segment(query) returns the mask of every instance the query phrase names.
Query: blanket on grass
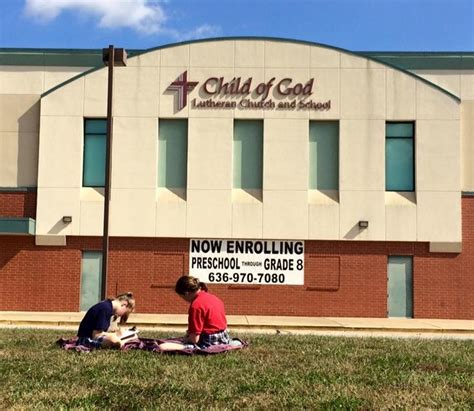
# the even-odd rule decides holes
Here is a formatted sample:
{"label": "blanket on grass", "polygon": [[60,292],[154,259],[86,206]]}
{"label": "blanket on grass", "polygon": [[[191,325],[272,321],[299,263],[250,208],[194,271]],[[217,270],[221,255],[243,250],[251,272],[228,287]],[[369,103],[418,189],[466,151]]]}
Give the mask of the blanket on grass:
{"label": "blanket on grass", "polygon": [[[249,343],[234,337],[229,344],[225,344],[213,345],[204,349],[197,347],[191,348],[187,348],[183,350],[161,350],[159,345],[163,343],[182,343],[182,339],[178,338],[162,339],[142,338],[124,343],[122,350],[126,351],[134,349],[143,350],[161,354],[170,354],[193,355],[193,354],[208,355],[224,353],[229,351],[238,350],[247,347]],[[61,338],[56,342],[60,348],[67,350],[71,350],[79,352],[89,352],[94,349],[87,346],[77,344],[78,337],[67,338]]]}

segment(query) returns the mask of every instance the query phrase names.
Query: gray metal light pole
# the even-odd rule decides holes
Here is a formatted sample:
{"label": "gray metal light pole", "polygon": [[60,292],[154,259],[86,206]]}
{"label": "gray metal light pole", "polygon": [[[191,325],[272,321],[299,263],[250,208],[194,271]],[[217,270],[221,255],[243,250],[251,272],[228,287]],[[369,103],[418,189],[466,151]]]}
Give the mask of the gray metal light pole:
{"label": "gray metal light pole", "polygon": [[114,66],[126,66],[127,52],[123,49],[114,49],[114,45],[109,45],[109,48],[103,48],[103,61],[108,67],[108,82],[107,105],[107,124],[106,147],[105,181],[104,192],[104,207],[103,230],[102,266],[101,293],[101,299],[106,299],[106,294],[108,266],[109,236],[109,211],[110,197],[111,175],[112,156],[111,156],[113,133],[113,80]]}

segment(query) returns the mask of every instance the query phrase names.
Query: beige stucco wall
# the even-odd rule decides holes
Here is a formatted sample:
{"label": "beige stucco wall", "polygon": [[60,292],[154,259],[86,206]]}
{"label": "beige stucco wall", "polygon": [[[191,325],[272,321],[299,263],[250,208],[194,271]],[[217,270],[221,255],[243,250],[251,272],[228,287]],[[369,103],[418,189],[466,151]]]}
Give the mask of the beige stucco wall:
{"label": "beige stucco wall", "polygon": [[462,190],[468,192],[474,192],[474,100],[463,101],[461,105],[461,134],[462,138],[461,141],[462,163]]}
{"label": "beige stucco wall", "polygon": [[84,72],[88,68],[54,67],[0,66],[0,187],[37,187],[38,159],[38,145],[40,114],[40,101],[42,93],[78,74]]}
{"label": "beige stucco wall", "polygon": [[[357,56],[327,48],[296,43],[258,40],[231,40],[195,43],[162,49],[129,59],[128,66],[115,69],[114,135],[111,210],[111,235],[134,236],[373,240],[461,242],[461,162],[460,105],[456,100],[414,77]],[[79,235],[101,235],[103,197],[96,190],[81,188],[83,129],[83,116],[105,117],[106,70],[102,69],[66,85],[42,99],[39,156],[37,232],[41,234]],[[304,84],[310,78],[316,78],[311,100],[331,102],[331,109],[326,111],[238,110],[200,110],[192,108],[190,100],[207,98],[199,94],[202,81],[213,76],[253,78],[254,83],[287,77]],[[233,118],[264,119],[263,190],[259,193],[247,193],[232,189]],[[340,121],[340,192],[323,193],[308,190],[309,154],[309,120],[330,119]],[[385,193],[385,124],[386,120],[416,120],[416,193]],[[186,193],[173,193],[157,187],[158,118],[188,118],[188,185]],[[178,113],[175,109],[175,94],[165,89],[186,69],[189,79],[200,83],[188,96],[188,105]],[[62,215],[72,215],[73,223],[65,226],[61,221]],[[369,229],[359,230],[358,220],[369,220]],[[275,101],[291,101],[272,92],[269,97]]]}
{"label": "beige stucco wall", "polygon": [[462,191],[470,192],[474,192],[474,93],[474,70],[415,70],[414,73],[442,87],[461,98],[461,151],[462,155],[461,168],[461,183]]}
{"label": "beige stucco wall", "polygon": [[33,94],[0,94],[0,187],[27,187],[36,186],[38,150],[39,112],[39,95]]}

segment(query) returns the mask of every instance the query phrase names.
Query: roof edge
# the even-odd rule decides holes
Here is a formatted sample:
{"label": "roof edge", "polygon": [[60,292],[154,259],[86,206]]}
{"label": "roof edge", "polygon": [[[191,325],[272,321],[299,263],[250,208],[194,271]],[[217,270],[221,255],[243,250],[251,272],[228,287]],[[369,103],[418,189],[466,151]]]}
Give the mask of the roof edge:
{"label": "roof edge", "polygon": [[[459,103],[461,102],[461,98],[432,82],[421,77],[403,68],[374,57],[367,54],[363,54],[345,49],[335,46],[304,40],[274,37],[242,36],[240,37],[220,37],[201,39],[190,40],[163,45],[147,49],[141,51],[135,50],[137,54],[131,55],[131,58],[136,57],[151,52],[164,49],[186,45],[209,42],[245,40],[246,41],[272,41],[301,44],[311,46],[317,46],[349,54],[358,57],[362,57],[404,73],[433,87],[445,94]],[[73,81],[94,71],[101,69],[104,66],[98,66],[84,72],[66,81],[55,86],[41,95],[41,99],[54,91]]]}

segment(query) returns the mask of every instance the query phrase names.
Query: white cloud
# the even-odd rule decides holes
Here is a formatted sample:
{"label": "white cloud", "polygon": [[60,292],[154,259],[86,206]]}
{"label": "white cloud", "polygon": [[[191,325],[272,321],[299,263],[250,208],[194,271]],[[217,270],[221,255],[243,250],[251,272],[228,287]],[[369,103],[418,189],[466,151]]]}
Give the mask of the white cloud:
{"label": "white cloud", "polygon": [[126,27],[148,35],[155,34],[165,34],[179,40],[184,39],[196,38],[214,35],[219,32],[218,28],[208,25],[203,25],[186,33],[181,32],[177,30],[166,28],[165,23],[168,19],[166,13],[157,0],[26,0],[25,10],[27,15],[38,19],[46,23],[53,20],[57,17],[64,11],[72,11],[93,16],[97,18],[99,27],[106,28],[115,28]]}
{"label": "white cloud", "polygon": [[165,29],[166,34],[171,37],[178,41],[183,41],[187,40],[204,38],[217,36],[221,34],[221,30],[220,27],[205,24],[189,31],[180,32],[180,31],[172,29]]}
{"label": "white cloud", "polygon": [[201,26],[200,26],[186,33],[181,33],[179,37],[184,40],[189,39],[193,39],[211,37],[215,36],[220,35],[221,31],[219,27],[214,26],[206,24]]}

